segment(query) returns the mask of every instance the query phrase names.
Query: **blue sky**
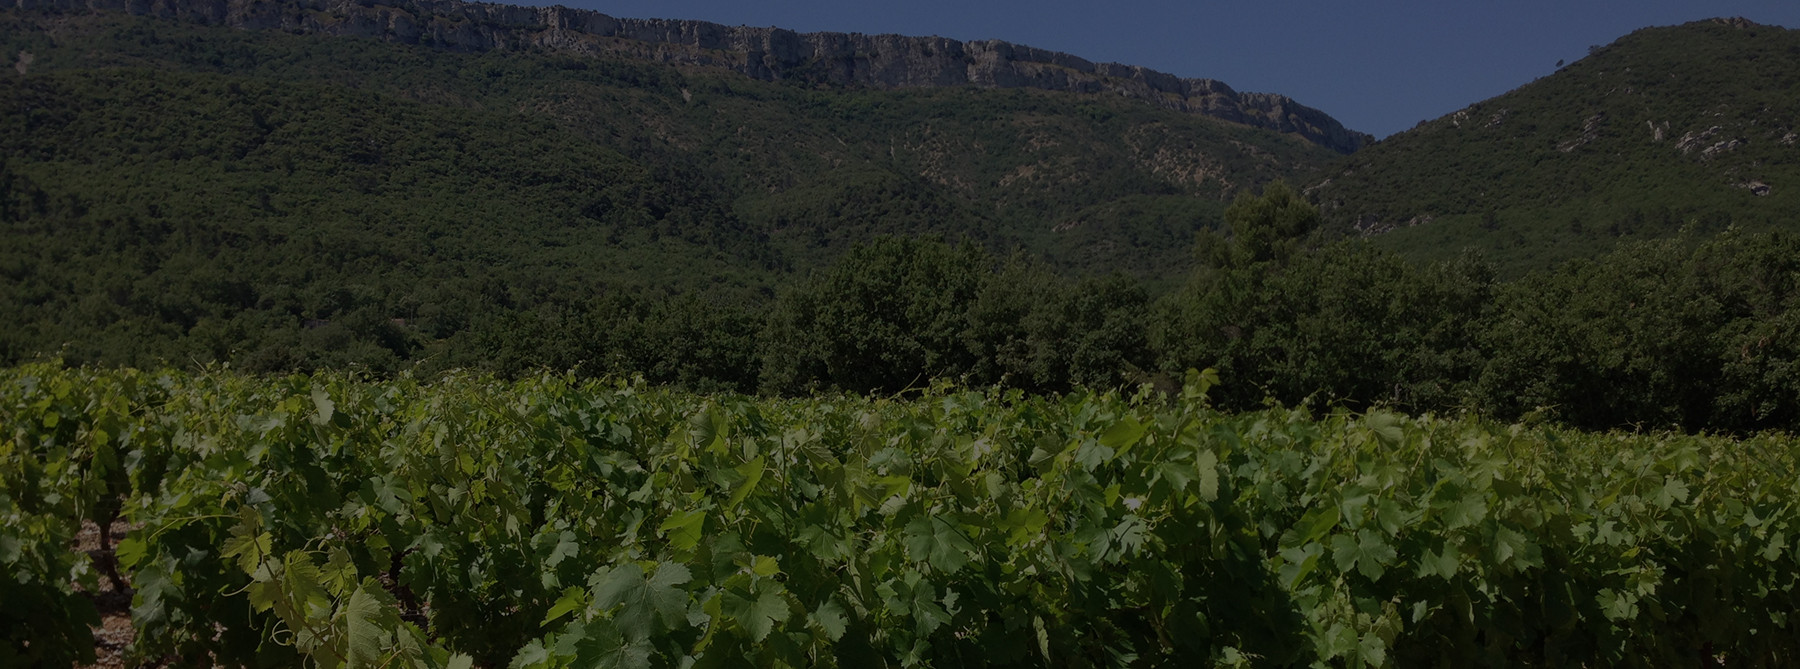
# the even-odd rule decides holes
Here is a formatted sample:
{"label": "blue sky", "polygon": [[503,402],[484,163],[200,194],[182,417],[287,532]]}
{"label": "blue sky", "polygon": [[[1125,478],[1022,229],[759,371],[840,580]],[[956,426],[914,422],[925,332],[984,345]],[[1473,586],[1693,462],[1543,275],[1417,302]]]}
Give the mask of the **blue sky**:
{"label": "blue sky", "polygon": [[1386,136],[1553,73],[1557,60],[1578,60],[1591,45],[1605,44],[1637,28],[1722,16],[1742,16],[1761,23],[1800,28],[1800,0],[1493,0],[1424,2],[1416,0],[1290,0],[1221,2],[1201,0],[1025,1],[916,0],[878,3],[841,0],[565,0],[561,3],[622,17],[697,19],[733,25],[777,26],[796,30],[937,35],[963,40],[997,39],[1070,53],[1092,60],[1140,65],[1182,76],[1219,79],[1241,91],[1281,93],[1328,112],[1353,129]]}

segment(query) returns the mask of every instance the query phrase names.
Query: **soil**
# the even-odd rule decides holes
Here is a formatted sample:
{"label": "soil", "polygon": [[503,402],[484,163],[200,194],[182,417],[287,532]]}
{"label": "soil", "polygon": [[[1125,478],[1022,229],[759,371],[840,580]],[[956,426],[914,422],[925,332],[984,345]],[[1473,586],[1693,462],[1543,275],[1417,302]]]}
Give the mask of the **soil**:
{"label": "soil", "polygon": [[[124,589],[116,588],[110,579],[102,571],[97,592],[87,593],[94,602],[101,616],[101,624],[94,628],[96,662],[91,665],[80,665],[79,669],[96,668],[112,669],[124,667],[124,651],[136,637],[130,610],[133,593],[127,581]],[[90,521],[84,521],[83,528],[76,538],[76,549],[88,554],[96,568],[112,563],[117,545],[133,528],[122,521],[115,521],[110,528],[110,544],[102,547],[99,527]]]}

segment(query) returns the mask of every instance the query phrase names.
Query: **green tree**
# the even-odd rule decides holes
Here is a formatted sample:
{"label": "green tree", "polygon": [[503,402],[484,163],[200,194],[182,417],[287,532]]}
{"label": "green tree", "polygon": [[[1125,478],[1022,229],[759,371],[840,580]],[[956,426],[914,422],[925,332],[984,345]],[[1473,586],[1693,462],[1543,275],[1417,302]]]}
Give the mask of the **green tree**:
{"label": "green tree", "polygon": [[895,392],[941,377],[962,375],[974,366],[962,339],[967,325],[966,313],[994,261],[987,253],[969,243],[953,246],[942,241],[887,237],[853,248],[836,265],[787,291],[774,307],[763,337],[763,386],[767,391],[794,392],[827,387],[857,392]]}
{"label": "green tree", "polygon": [[1311,400],[1358,405],[1381,403],[1418,409],[1462,405],[1478,372],[1480,355],[1475,336],[1485,319],[1494,273],[1483,263],[1470,259],[1420,268],[1358,240],[1318,248],[1318,212],[1284,184],[1275,183],[1260,196],[1242,196],[1225,212],[1231,235],[1203,234],[1197,247],[1202,266],[1186,288],[1159,301],[1149,340],[1164,372],[1212,367],[1227,381],[1218,396],[1226,406],[1250,407],[1270,398],[1290,404]]}
{"label": "green tree", "polygon": [[1030,391],[1054,391],[1066,386],[1067,374],[1060,362],[1059,340],[1045,331],[1061,327],[1049,310],[1063,299],[1065,281],[1043,263],[1023,254],[1011,256],[995,273],[986,278],[981,289],[966,311],[967,324],[963,339],[973,361],[969,374],[970,382],[1021,388]]}
{"label": "green tree", "polygon": [[1242,267],[1270,261],[1284,261],[1316,239],[1313,234],[1319,228],[1320,212],[1283,181],[1275,181],[1266,186],[1260,196],[1252,195],[1247,191],[1241,192],[1223,214],[1231,236],[1227,240],[1214,232],[1202,233],[1197,251],[1203,264],[1210,267]]}
{"label": "green tree", "polygon": [[1597,260],[1572,263],[1554,273],[1527,278],[1498,291],[1493,324],[1483,335],[1489,358],[1479,384],[1480,407],[1507,418],[1538,410],[1586,428],[1673,427],[1689,430],[1791,429],[1800,415],[1800,291],[1800,247],[1789,236],[1727,234],[1696,246],[1686,238],[1636,244]]}

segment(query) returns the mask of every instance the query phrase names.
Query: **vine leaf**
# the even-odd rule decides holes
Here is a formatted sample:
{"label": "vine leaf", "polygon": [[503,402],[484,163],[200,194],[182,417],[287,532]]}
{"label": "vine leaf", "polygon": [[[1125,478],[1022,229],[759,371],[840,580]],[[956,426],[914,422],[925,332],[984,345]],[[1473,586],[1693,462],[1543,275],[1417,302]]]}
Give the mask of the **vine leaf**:
{"label": "vine leaf", "polygon": [[1201,498],[1205,501],[1212,502],[1218,500],[1220,483],[1218,468],[1218,460],[1216,454],[1209,450],[1200,451],[1196,461],[1199,475],[1199,486]]}
{"label": "vine leaf", "polygon": [[742,476],[745,481],[734,491],[727,504],[727,509],[735,509],[749,495],[753,492],[763,475],[766,462],[765,457],[759,456],[736,468],[736,472]]}
{"label": "vine leaf", "polygon": [[1374,434],[1382,445],[1390,447],[1397,447],[1405,439],[1400,419],[1397,415],[1385,412],[1375,411],[1366,415],[1366,425]]}
{"label": "vine leaf", "polygon": [[322,581],[333,595],[341,597],[357,585],[356,577],[357,573],[350,556],[342,546],[335,546],[331,551],[326,565],[321,571]]}
{"label": "vine leaf", "polygon": [[1471,493],[1465,495],[1453,502],[1445,508],[1444,520],[1449,529],[1458,529],[1476,524],[1484,518],[1488,511],[1485,498],[1481,493]]}
{"label": "vine leaf", "polygon": [[844,635],[847,625],[847,618],[842,606],[834,599],[829,599],[823,603],[810,616],[813,623],[819,627],[831,641],[837,641]]}
{"label": "vine leaf", "polygon": [[1358,530],[1356,537],[1343,534],[1332,536],[1333,559],[1340,571],[1349,572],[1352,567],[1371,580],[1379,580],[1385,572],[1385,568],[1398,556],[1395,549],[1386,543],[1379,534],[1368,529]]}
{"label": "vine leaf", "polygon": [[686,552],[695,548],[701,539],[706,515],[703,509],[675,512],[657,527],[678,551]]}
{"label": "vine leaf", "polygon": [[567,614],[583,607],[585,590],[579,586],[568,587],[547,613],[540,626],[546,626]]}
{"label": "vine leaf", "polygon": [[576,534],[571,531],[563,530],[558,537],[557,543],[544,561],[544,566],[554,568],[567,558],[576,556],[579,552],[579,545]]}
{"label": "vine leaf", "polygon": [[1689,499],[1690,491],[1687,485],[1676,477],[1670,476],[1665,479],[1664,485],[1654,495],[1653,502],[1660,508],[1667,509],[1678,503],[1685,503]]}
{"label": "vine leaf", "polygon": [[1446,545],[1440,552],[1434,553],[1427,551],[1421,556],[1419,566],[1419,575],[1424,576],[1438,576],[1447,580],[1454,577],[1460,565],[1460,553],[1454,546]]}
{"label": "vine leaf", "polygon": [[658,618],[669,628],[685,625],[689,593],[676,587],[691,580],[691,571],[679,564],[665,562],[658,565],[655,575],[647,578],[641,567],[634,563],[626,563],[607,572],[595,586],[593,593],[596,604],[603,609],[624,607],[612,616],[619,633],[632,640],[646,640],[655,631]]}
{"label": "vine leaf", "polygon": [[781,592],[774,590],[763,591],[751,606],[747,620],[744,621],[756,641],[761,641],[766,638],[776,625],[786,621],[790,613],[788,605]]}
{"label": "vine leaf", "polygon": [[351,596],[345,608],[344,618],[347,641],[347,666],[352,667],[371,667],[380,666],[384,648],[390,636],[389,629],[398,627],[399,621],[390,597],[372,577],[362,583]]}
{"label": "vine leaf", "polygon": [[254,574],[263,560],[271,551],[271,534],[264,532],[253,536],[245,532],[240,532],[241,525],[233,528],[233,536],[224,543],[222,555],[227,558],[236,557],[239,568],[247,574]]}
{"label": "vine leaf", "polygon": [[239,568],[246,574],[254,574],[265,557],[269,556],[272,551],[271,535],[266,532],[260,532],[261,518],[254,509],[246,506],[239,510],[239,521],[230,529],[231,537],[224,542],[221,555],[227,558],[236,557]]}
{"label": "vine leaf", "polygon": [[1279,571],[1282,586],[1290,591],[1295,589],[1297,585],[1315,570],[1325,549],[1318,542],[1310,542],[1303,546],[1284,549],[1279,552],[1286,562]]}
{"label": "vine leaf", "polygon": [[1148,430],[1147,426],[1132,416],[1127,415],[1112,425],[1101,434],[1099,438],[1100,443],[1115,451],[1122,451],[1137,443],[1145,434]]}
{"label": "vine leaf", "polygon": [[322,388],[316,387],[311,390],[311,398],[315,404],[316,413],[312,420],[315,425],[323,426],[331,423],[335,412],[335,404],[331,399],[327,391]]}
{"label": "vine leaf", "polygon": [[588,628],[575,644],[576,666],[609,669],[647,669],[651,666],[650,659],[652,648],[647,641],[626,639],[621,630],[612,625],[598,624]]}
{"label": "vine leaf", "polygon": [[1501,526],[1496,532],[1494,545],[1496,564],[1506,565],[1516,568],[1532,568],[1542,566],[1541,549],[1522,533]]}
{"label": "vine leaf", "polygon": [[1318,541],[1329,535],[1332,530],[1337,527],[1343,514],[1338,506],[1317,506],[1311,510],[1295,525],[1292,545],[1298,545]]}
{"label": "vine leaf", "polygon": [[940,516],[914,518],[905,528],[905,542],[907,551],[915,560],[924,559],[935,569],[948,573],[957,571],[969,562],[969,554],[975,551],[975,546],[953,525]]}
{"label": "vine leaf", "polygon": [[[19,538],[10,534],[0,534],[0,563],[11,565],[18,561],[22,551],[22,543]],[[125,543],[121,541],[119,551],[123,553],[125,549]],[[142,551],[140,543],[136,553],[141,557]],[[121,556],[120,561],[124,563],[125,558]]]}

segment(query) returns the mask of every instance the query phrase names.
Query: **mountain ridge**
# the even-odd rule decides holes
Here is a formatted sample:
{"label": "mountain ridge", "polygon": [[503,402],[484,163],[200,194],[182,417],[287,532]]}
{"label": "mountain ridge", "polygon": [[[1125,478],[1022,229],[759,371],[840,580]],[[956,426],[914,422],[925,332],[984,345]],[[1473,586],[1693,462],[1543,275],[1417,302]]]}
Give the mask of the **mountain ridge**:
{"label": "mountain ridge", "polygon": [[1321,205],[1327,225],[1347,235],[1366,236],[1415,258],[1447,259],[1471,247],[1499,264],[1522,270],[1547,268],[1570,259],[1598,254],[1624,240],[1666,237],[1688,228],[1701,237],[1727,229],[1772,230],[1789,228],[1800,200],[1800,105],[1793,94],[1800,86],[1800,31],[1736,18],[1719,18],[1636,30],[1545,77],[1402,132],[1345,159],[1308,181],[1307,192]]}
{"label": "mountain ridge", "polygon": [[[1235,193],[1309,173],[1339,154],[1297,136],[1143,103],[1125,96],[966,86],[886,89],[767,82],[726,69],[530,48],[473,51],[370,38],[234,28],[215,16],[161,17],[127,11],[0,10],[0,54],[19,56],[0,82],[0,307],[13,325],[0,329],[0,361],[56,351],[76,361],[227,360],[266,371],[357,363],[382,368],[441,354],[446,365],[560,330],[558,315],[649,308],[677,295],[701,318],[709,305],[761,305],[861,244],[885,236],[936,237],[1031,261],[1072,280],[1124,273],[1153,291],[1186,276],[1196,233],[1216,227]],[[299,4],[266,4],[232,21],[279,25]],[[165,10],[228,9],[230,4],[186,3]],[[308,18],[353,25],[361,13]]]}
{"label": "mountain ridge", "polygon": [[1137,66],[1093,62],[1068,54],[995,40],[961,41],[947,38],[826,32],[802,33],[786,29],[733,26],[694,20],[617,18],[599,12],[558,6],[535,7],[442,0],[7,0],[0,0],[0,9],[61,12],[111,11],[247,29],[364,37],[464,51],[542,50],[591,55],[625,55],[661,63],[725,68],[756,79],[889,89],[935,87],[1025,88],[1095,94],[1112,93],[1171,109],[1295,135],[1347,155],[1373,142],[1373,136],[1348,129],[1326,113],[1279,94],[1239,92],[1218,80],[1180,77]]}

